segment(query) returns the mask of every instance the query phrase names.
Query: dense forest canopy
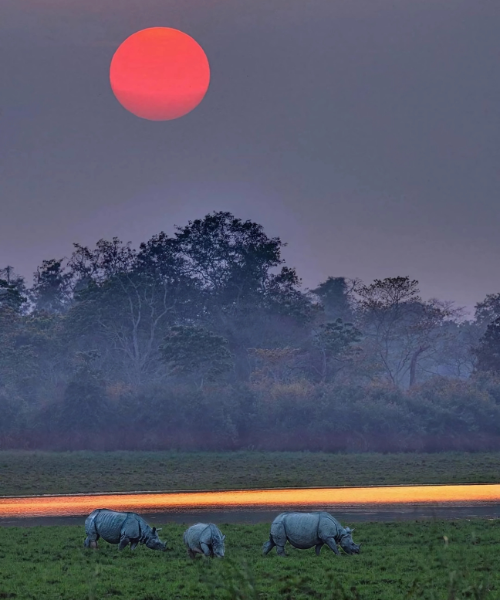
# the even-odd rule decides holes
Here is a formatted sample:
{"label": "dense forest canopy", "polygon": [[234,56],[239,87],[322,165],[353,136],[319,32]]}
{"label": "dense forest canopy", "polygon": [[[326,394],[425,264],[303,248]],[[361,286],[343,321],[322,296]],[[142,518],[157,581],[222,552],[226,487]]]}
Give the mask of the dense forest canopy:
{"label": "dense forest canopy", "polygon": [[398,449],[423,449],[500,447],[500,292],[484,298],[471,321],[449,301],[421,299],[418,282],[405,275],[367,282],[332,275],[312,290],[304,290],[296,270],[286,265],[282,255],[283,241],[266,235],[261,225],[218,211],[177,229],[171,238],[162,232],[135,248],[117,239],[98,241],[94,249],[76,244],[70,258],[42,260],[30,287],[9,265],[0,270],[0,442],[3,447],[78,448],[145,448]]}

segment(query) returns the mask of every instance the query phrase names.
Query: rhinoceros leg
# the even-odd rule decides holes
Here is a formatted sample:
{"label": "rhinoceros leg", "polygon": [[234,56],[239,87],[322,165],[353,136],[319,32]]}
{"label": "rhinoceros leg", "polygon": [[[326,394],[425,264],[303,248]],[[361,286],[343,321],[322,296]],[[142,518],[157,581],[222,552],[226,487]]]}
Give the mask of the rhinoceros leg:
{"label": "rhinoceros leg", "polygon": [[267,542],[266,541],[263,545],[262,551],[264,555],[266,555],[274,548],[276,544],[275,544],[273,539],[271,535],[270,538]]}
{"label": "rhinoceros leg", "polygon": [[271,538],[276,546],[277,554],[280,556],[286,556],[284,548],[287,540],[284,524],[280,521],[274,521],[271,527]]}
{"label": "rhinoceros leg", "polygon": [[190,548],[188,548],[188,555],[191,559],[195,559],[197,553]]}
{"label": "rhinoceros leg", "polygon": [[212,554],[210,549],[208,545],[203,542],[201,542],[200,545],[202,551],[205,556],[210,557]]}
{"label": "rhinoceros leg", "polygon": [[317,556],[318,555],[319,557],[321,549],[324,544],[321,542],[315,546],[315,551]]}
{"label": "rhinoceros leg", "polygon": [[131,551],[135,550],[136,546],[137,548],[138,542],[134,542],[132,543],[131,544]]}
{"label": "rhinoceros leg", "polygon": [[119,548],[120,551],[124,549],[129,543],[130,541],[128,537],[124,535],[122,535],[120,539]]}
{"label": "rhinoceros leg", "polygon": [[325,539],[324,538],[324,543],[337,555],[339,555],[339,551],[334,538],[333,537],[329,537]]}

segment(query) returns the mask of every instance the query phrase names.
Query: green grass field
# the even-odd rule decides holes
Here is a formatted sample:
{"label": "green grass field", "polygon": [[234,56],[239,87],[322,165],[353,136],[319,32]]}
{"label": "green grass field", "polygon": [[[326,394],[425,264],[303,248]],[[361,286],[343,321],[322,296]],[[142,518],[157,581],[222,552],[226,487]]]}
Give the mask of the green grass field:
{"label": "green grass field", "polygon": [[287,547],[288,558],[278,558],[274,551],[266,557],[261,556],[261,548],[269,533],[269,525],[219,525],[226,537],[226,559],[200,559],[193,561],[188,558],[182,543],[184,525],[165,524],[161,534],[172,550],[165,553],[154,552],[142,546],[132,553],[128,548],[120,553],[117,547],[101,541],[99,551],[83,549],[84,527],[4,528],[0,530],[0,598],[44,600],[82,600],[116,598],[139,600],[214,599],[347,599],[386,600],[408,598],[455,600],[468,598],[489,600],[500,598],[500,521],[466,520],[382,524],[364,523],[355,527],[354,540],[362,543],[362,553],[357,556],[336,556],[325,547],[317,558],[313,549],[300,551]]}
{"label": "green grass field", "polygon": [[247,452],[219,453],[131,452],[79,452],[69,453],[17,452],[2,451],[0,455],[0,495],[58,494],[149,490],[173,491],[184,490],[333,486],[350,486],[440,483],[500,483],[500,453],[378,454],[276,453]]}

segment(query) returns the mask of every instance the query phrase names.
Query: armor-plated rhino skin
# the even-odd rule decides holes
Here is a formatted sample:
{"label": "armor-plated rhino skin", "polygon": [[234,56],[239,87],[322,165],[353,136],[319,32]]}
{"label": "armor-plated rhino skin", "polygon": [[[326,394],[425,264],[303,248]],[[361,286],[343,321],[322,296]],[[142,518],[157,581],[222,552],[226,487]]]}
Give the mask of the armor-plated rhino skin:
{"label": "armor-plated rhino skin", "polygon": [[224,543],[225,537],[217,527],[213,524],[198,523],[190,527],[184,532],[183,539],[188,551],[190,558],[195,558],[197,554],[202,554],[208,557],[213,557],[215,556],[220,558],[224,557],[225,549]]}
{"label": "armor-plated rhino skin", "polygon": [[134,550],[138,544],[145,544],[149,549],[164,551],[166,550],[166,544],[159,539],[158,534],[161,528],[157,529],[155,527],[151,528],[142,517],[135,513],[129,512],[117,512],[107,509],[95,509],[87,518],[85,522],[85,528],[87,536],[84,542],[84,547],[88,547],[97,549],[97,541],[101,537],[106,541],[112,544],[119,544],[119,550],[123,550],[130,542],[131,550]]}
{"label": "armor-plated rhino skin", "polygon": [[270,539],[263,546],[263,554],[268,554],[271,549],[276,546],[277,554],[281,556],[286,556],[284,548],[287,541],[296,548],[303,549],[308,549],[314,546],[318,556],[323,545],[326,545],[339,556],[338,543],[347,554],[358,554],[361,546],[354,543],[351,535],[354,530],[342,527],[339,522],[326,512],[312,512],[308,513],[296,512],[285,512],[276,517],[271,526]]}

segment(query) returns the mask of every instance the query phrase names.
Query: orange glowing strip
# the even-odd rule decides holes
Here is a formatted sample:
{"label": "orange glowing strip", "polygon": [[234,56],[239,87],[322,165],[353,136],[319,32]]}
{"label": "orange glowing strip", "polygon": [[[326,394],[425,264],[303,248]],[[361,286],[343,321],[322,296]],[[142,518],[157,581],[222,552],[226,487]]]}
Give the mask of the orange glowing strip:
{"label": "orange glowing strip", "polygon": [[18,517],[39,516],[84,515],[96,508],[108,508],[117,510],[146,512],[159,510],[209,508],[219,509],[230,508],[275,507],[280,508],[298,506],[347,506],[383,504],[458,503],[500,502],[500,484],[494,485],[464,485],[355,488],[254,490],[214,492],[109,494],[86,496],[56,496],[13,498],[0,498],[0,517],[14,516]]}

